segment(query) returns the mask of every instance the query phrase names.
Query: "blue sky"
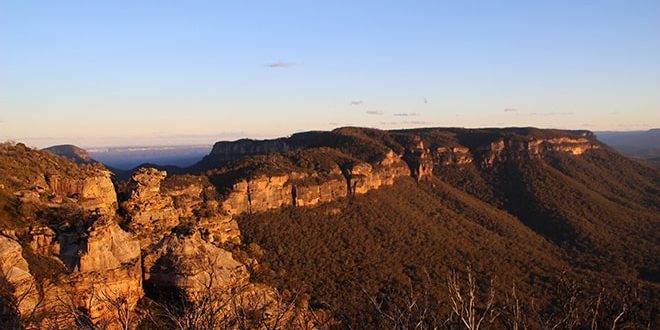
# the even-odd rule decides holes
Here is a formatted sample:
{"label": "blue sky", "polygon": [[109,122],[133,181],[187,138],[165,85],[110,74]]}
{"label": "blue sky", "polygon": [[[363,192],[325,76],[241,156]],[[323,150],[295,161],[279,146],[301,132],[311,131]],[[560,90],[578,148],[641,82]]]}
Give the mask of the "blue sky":
{"label": "blue sky", "polygon": [[226,1],[0,1],[0,139],[17,139],[40,147],[57,143],[72,143],[87,146],[203,143],[246,136],[263,137],[285,135],[298,131],[353,125],[387,128],[430,126],[530,126],[600,130],[633,130],[660,126],[660,1]]}

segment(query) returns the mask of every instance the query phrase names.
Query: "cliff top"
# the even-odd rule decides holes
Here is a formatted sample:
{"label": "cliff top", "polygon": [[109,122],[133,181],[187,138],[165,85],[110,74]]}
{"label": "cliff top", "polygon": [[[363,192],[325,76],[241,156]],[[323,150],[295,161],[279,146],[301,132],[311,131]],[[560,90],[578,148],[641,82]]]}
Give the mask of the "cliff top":
{"label": "cliff top", "polygon": [[584,139],[597,143],[593,134],[585,130],[569,130],[541,129],[530,127],[490,128],[469,129],[463,128],[427,128],[396,130],[382,130],[370,128],[352,127],[342,127],[329,131],[313,131],[296,133],[288,137],[264,140],[242,139],[234,141],[222,141],[215,143],[211,153],[198,163],[192,167],[193,172],[201,172],[211,169],[217,168],[247,157],[289,153],[298,150],[307,150],[321,148],[331,149],[342,154],[346,158],[376,164],[385,159],[390,150],[399,155],[403,154],[405,150],[414,149],[420,146],[420,141],[425,148],[450,147],[466,147],[471,149],[488,145],[499,140],[522,141],[546,140],[559,138]]}

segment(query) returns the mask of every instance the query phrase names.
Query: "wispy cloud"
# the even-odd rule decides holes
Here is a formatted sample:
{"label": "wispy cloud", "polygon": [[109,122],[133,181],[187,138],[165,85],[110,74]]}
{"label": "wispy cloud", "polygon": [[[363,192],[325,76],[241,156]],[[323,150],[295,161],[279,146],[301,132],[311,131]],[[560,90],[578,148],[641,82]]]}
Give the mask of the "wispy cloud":
{"label": "wispy cloud", "polygon": [[530,113],[527,115],[534,116],[566,116],[571,115],[574,113],[572,112],[544,112],[540,113],[534,112],[535,113]]}
{"label": "wispy cloud", "polygon": [[351,101],[350,105],[354,106],[358,106],[363,104],[363,101],[361,100],[355,100]]}
{"label": "wispy cloud", "polygon": [[371,115],[383,115],[384,113],[385,112],[374,110],[373,110],[366,111],[366,114]]}
{"label": "wispy cloud", "polygon": [[282,60],[278,60],[278,61],[270,63],[268,63],[264,66],[271,68],[289,68],[295,66],[296,64],[291,62],[287,62]]}
{"label": "wispy cloud", "polygon": [[421,114],[413,112],[411,113],[396,113],[392,114],[395,116],[402,117],[411,117],[418,116]]}
{"label": "wispy cloud", "polygon": [[505,107],[504,112],[518,112],[518,109],[512,108],[506,108]]}

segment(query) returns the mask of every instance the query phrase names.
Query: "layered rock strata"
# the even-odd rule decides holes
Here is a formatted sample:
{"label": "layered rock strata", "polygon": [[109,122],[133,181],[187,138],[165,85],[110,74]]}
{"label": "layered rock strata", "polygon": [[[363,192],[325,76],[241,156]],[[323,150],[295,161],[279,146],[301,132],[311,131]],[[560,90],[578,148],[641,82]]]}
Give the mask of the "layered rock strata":
{"label": "layered rock strata", "polygon": [[318,173],[292,173],[288,175],[261,175],[250,178],[242,179],[232,184],[222,204],[223,209],[234,215],[243,213],[260,212],[287,206],[312,206],[322,202],[328,202],[354,194],[362,194],[385,185],[392,185],[398,178],[410,176],[410,170],[401,157],[390,151],[381,161],[374,165],[364,162],[357,162],[346,164],[343,169],[336,165],[320,179]]}

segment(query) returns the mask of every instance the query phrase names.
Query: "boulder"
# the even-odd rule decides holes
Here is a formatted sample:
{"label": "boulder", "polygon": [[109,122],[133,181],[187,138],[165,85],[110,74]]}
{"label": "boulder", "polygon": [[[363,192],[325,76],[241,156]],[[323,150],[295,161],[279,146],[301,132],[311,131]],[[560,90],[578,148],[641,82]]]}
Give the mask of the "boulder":
{"label": "boulder", "polygon": [[246,266],[234,259],[231,252],[225,250],[203,240],[198,232],[191,235],[172,235],[165,238],[153,252],[144,258],[145,266],[145,279],[149,285],[155,288],[180,294],[190,301],[194,301],[211,291],[227,291],[231,288],[244,284],[248,279],[249,275]]}

